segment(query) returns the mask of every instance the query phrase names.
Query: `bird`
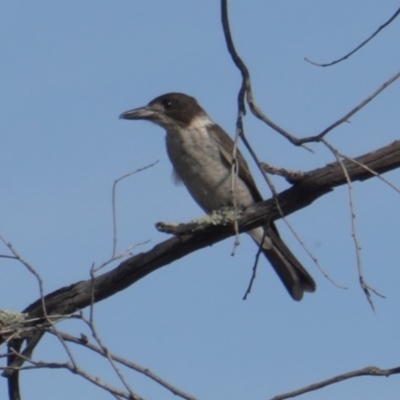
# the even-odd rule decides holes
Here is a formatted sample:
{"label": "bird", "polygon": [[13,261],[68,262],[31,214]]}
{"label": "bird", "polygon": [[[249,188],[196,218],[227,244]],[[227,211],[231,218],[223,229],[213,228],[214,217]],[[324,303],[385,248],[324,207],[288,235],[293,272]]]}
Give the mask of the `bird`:
{"label": "bird", "polygon": [[[163,128],[166,132],[166,146],[168,155],[173,167],[173,173],[176,181],[182,181],[192,197],[205,212],[209,214],[221,208],[233,206],[235,198],[236,206],[246,207],[263,200],[252,176],[246,161],[238,149],[236,151],[236,159],[238,172],[235,178],[234,189],[232,194],[232,168],[234,143],[230,136],[218,125],[213,122],[194,97],[181,93],[167,93],[156,98],[147,105],[143,107],[132,109],[121,114],[119,119],[132,120],[147,120]],[[293,299],[299,301],[303,298],[304,292],[312,292],[316,291],[316,285],[312,277],[292,253],[281,238],[277,229],[272,221],[261,227],[253,229],[248,232],[261,249]]]}

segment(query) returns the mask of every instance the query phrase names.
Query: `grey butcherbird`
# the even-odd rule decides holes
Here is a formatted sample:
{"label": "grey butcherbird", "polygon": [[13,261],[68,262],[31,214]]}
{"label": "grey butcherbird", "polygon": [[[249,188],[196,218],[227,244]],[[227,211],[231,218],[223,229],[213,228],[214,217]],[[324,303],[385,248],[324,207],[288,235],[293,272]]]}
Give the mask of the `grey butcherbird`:
{"label": "grey butcherbird", "polygon": [[[166,130],[166,142],[168,155],[173,165],[175,177],[183,182],[194,199],[207,214],[221,208],[233,205],[233,195],[238,205],[246,206],[263,200],[249,171],[248,165],[238,150],[236,154],[238,166],[238,174],[235,179],[234,192],[232,194],[232,174],[231,169],[234,143],[225,131],[211,120],[193,97],[179,93],[169,93],[153,99],[147,106],[127,111],[121,114],[119,118],[135,120],[140,119],[148,120],[160,126]],[[266,226],[254,229],[248,232],[258,245],[262,242],[262,250],[294,300],[301,300],[305,291],[314,292],[316,288],[315,282],[305,269],[291,252],[281,239],[275,225],[271,223]]]}

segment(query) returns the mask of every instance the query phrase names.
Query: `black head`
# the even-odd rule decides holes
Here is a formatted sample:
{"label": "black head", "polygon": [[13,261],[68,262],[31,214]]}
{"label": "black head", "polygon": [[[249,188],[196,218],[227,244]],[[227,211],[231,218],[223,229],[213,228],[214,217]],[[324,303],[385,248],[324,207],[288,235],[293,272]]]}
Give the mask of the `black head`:
{"label": "black head", "polygon": [[189,96],[181,93],[169,93],[160,96],[151,101],[147,106],[135,109],[125,112],[120,115],[120,118],[127,119],[147,119],[167,129],[173,126],[185,127],[189,125],[195,118],[205,114],[204,110],[200,107],[195,98]]}

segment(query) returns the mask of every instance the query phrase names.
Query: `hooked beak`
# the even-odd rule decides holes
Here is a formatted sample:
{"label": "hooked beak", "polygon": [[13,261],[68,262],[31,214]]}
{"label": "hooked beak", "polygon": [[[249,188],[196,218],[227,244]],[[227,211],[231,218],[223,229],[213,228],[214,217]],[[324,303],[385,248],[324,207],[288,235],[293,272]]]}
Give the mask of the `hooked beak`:
{"label": "hooked beak", "polygon": [[154,117],[155,113],[155,111],[149,106],[144,106],[144,107],[133,109],[122,113],[119,117],[120,119],[135,120],[142,119],[146,119],[150,120]]}

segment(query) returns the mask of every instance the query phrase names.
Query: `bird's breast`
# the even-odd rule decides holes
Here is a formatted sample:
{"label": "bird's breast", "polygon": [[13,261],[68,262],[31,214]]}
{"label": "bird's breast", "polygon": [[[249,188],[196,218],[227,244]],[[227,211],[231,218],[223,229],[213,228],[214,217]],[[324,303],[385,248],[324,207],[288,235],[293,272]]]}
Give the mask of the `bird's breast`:
{"label": "bird's breast", "polygon": [[[166,140],[167,150],[170,159],[176,172],[187,188],[194,199],[207,213],[225,206],[230,206],[233,204],[232,183],[232,175],[230,166],[221,159],[221,155],[218,143],[210,137],[207,126],[195,127],[167,132]],[[241,180],[237,178],[235,185],[235,195],[239,200],[239,204],[247,205],[253,202],[247,186]]]}

